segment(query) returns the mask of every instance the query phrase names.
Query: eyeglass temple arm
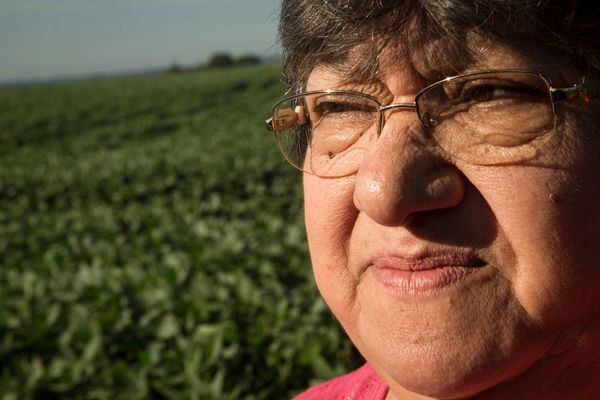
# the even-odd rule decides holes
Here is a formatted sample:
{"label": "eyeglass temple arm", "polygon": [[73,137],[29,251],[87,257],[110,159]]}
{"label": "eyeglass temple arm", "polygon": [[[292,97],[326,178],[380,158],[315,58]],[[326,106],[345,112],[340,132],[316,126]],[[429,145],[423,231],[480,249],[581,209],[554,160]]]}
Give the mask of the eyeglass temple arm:
{"label": "eyeglass temple arm", "polygon": [[579,97],[583,98],[586,102],[595,98],[600,97],[600,79],[593,77],[594,78],[583,77],[582,82],[571,87],[567,88],[551,88],[551,94],[553,102],[561,101]]}

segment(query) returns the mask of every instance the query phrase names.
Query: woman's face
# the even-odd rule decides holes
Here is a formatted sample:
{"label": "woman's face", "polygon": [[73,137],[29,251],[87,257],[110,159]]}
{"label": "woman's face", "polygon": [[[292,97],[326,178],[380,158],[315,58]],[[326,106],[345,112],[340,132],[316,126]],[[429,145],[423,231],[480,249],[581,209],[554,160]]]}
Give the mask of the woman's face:
{"label": "woman's face", "polygon": [[[359,350],[398,395],[413,393],[429,396],[470,396],[511,379],[513,383],[537,368],[552,370],[556,354],[578,346],[592,322],[597,320],[600,307],[600,201],[600,139],[591,134],[591,120],[582,125],[572,121],[577,112],[566,112],[557,132],[532,159],[509,165],[479,166],[451,159],[425,138],[414,111],[398,110],[388,113],[381,136],[355,175],[331,180],[304,174],[306,223],[314,272],[320,292]],[[403,62],[390,51],[382,56],[381,81],[365,85],[365,91],[388,102],[412,102],[417,91],[423,87],[424,77],[436,73],[419,67],[418,60]],[[478,64],[467,70],[526,68],[544,71],[559,88],[579,82],[580,74],[564,69],[544,68],[541,62],[509,48],[493,45],[478,53]],[[307,90],[345,87],[336,70],[317,66],[308,79]],[[566,111],[593,107],[578,100],[557,106]]]}

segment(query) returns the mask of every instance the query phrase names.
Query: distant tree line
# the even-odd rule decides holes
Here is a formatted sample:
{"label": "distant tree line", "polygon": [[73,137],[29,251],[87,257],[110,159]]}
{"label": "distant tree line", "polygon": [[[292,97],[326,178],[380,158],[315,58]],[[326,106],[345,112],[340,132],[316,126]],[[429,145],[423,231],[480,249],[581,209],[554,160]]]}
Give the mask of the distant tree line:
{"label": "distant tree line", "polygon": [[236,59],[231,54],[224,52],[219,52],[212,55],[206,65],[207,67],[211,68],[215,68],[226,67],[238,65],[255,65],[261,63],[261,59],[257,55],[249,54],[243,55]]}
{"label": "distant tree line", "polygon": [[264,61],[258,55],[251,54],[247,54],[236,57],[227,52],[217,52],[212,54],[206,63],[195,68],[185,68],[175,62],[167,70],[168,73],[177,73],[204,68],[224,68],[236,66],[258,65]]}

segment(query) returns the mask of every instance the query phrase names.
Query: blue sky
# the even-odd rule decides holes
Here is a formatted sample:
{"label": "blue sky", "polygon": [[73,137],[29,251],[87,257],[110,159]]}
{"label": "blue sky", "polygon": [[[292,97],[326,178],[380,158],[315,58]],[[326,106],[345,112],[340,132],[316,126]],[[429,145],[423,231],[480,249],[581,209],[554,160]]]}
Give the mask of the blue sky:
{"label": "blue sky", "polygon": [[276,42],[277,16],[280,0],[0,0],[0,82],[87,75],[168,66],[176,62],[182,65],[195,65],[205,61],[216,51],[227,51],[235,55],[250,53],[266,56],[280,53]]}

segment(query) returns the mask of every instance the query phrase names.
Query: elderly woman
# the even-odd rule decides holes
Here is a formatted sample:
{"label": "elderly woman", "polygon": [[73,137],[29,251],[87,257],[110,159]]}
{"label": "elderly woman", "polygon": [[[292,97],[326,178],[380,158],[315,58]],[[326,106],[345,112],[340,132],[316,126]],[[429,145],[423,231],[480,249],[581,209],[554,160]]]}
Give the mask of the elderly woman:
{"label": "elderly woman", "polygon": [[593,1],[561,0],[283,0],[280,26],[286,78],[292,94],[275,104],[269,123],[287,160],[303,172],[306,224],[314,273],[321,294],[368,364],[359,370],[307,390],[297,399],[600,399],[600,59],[600,11]]}

